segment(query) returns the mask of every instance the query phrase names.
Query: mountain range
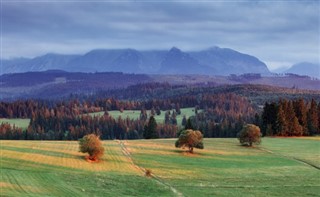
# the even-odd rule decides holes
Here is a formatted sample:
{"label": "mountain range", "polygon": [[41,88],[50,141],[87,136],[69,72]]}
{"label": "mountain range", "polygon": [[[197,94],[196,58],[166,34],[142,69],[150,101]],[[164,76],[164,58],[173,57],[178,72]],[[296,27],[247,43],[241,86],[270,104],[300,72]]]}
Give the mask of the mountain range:
{"label": "mountain range", "polygon": [[253,56],[241,53],[232,49],[213,47],[205,50],[185,52],[175,47],[168,50],[155,50],[141,51],[134,49],[95,49],[83,55],[78,55],[48,54],[30,59],[23,58],[8,60],[2,60],[2,74],[7,73],[17,73],[35,71],[44,71],[57,69],[72,72],[115,72],[134,73],[157,74],[192,74],[223,75],[253,73],[258,73],[264,75],[269,75],[270,73],[265,63]]}

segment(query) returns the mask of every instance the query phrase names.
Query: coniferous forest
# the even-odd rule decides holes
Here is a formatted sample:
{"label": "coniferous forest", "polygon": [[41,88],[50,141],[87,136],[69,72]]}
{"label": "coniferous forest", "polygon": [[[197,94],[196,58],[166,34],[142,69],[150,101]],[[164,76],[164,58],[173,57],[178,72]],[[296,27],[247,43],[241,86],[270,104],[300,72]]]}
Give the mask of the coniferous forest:
{"label": "coniferous forest", "polygon": [[[43,100],[35,99],[8,101],[0,101],[0,118],[27,118],[31,120],[26,130],[3,122],[0,127],[0,139],[48,140],[76,140],[90,133],[95,133],[103,139],[130,139],[153,138],[170,138],[177,137],[177,133],[182,129],[187,128],[200,130],[206,137],[235,137],[245,123],[252,123],[260,127],[264,136],[306,136],[320,134],[320,105],[319,93],[310,91],[306,92],[293,91],[261,86],[234,86],[216,87],[200,85],[196,86],[174,86],[167,84],[152,83],[132,86],[126,89],[115,90],[107,92],[100,92],[94,95],[71,95],[67,98],[52,100]],[[140,115],[138,119],[132,119],[128,117],[111,117],[107,111],[140,110]],[[184,117],[181,123],[177,122],[176,115],[181,113],[181,108],[194,108],[195,114],[188,118]],[[157,122],[152,118],[155,114],[159,115],[161,110],[166,112],[164,122]],[[93,112],[104,112],[103,115],[92,115]],[[150,121],[155,122],[150,125]]]}

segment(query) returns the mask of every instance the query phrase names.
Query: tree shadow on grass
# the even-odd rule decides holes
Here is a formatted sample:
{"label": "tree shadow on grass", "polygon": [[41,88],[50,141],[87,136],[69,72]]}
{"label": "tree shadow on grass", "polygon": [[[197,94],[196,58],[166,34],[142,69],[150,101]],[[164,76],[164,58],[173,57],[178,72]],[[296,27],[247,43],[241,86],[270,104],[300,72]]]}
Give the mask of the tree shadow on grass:
{"label": "tree shadow on grass", "polygon": [[175,149],[171,150],[167,150],[170,152],[177,153],[177,155],[190,156],[206,156],[206,154],[200,152],[196,152],[198,151],[196,150],[195,149],[193,153],[190,153],[188,149]]}

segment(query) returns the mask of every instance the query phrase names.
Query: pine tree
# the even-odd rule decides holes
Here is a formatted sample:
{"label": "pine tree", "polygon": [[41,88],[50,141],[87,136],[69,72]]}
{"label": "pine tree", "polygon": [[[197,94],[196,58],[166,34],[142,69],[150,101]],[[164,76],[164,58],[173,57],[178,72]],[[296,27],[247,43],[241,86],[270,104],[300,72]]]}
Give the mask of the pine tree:
{"label": "pine tree", "polygon": [[320,103],[319,101],[317,109],[318,115],[318,130],[320,133]]}
{"label": "pine tree", "polygon": [[189,119],[188,117],[187,122],[185,126],[185,130],[192,129],[190,130],[194,130],[194,127],[193,127],[190,117]]}
{"label": "pine tree", "polygon": [[292,130],[293,128],[292,132],[293,136],[302,136],[303,134],[303,129],[301,125],[300,125],[297,117],[295,117],[292,124]]}
{"label": "pine tree", "polygon": [[276,129],[276,121],[277,117],[276,115],[278,112],[278,108],[277,104],[273,102],[274,103],[268,104],[270,103],[265,103],[265,105],[263,110],[262,119],[262,131],[263,135],[272,135],[275,133],[273,133]]}
{"label": "pine tree", "polygon": [[298,119],[300,126],[301,124],[302,130],[304,135],[308,135],[307,124],[307,110],[303,99],[299,99],[298,101],[294,102],[294,107],[296,116]]}
{"label": "pine tree", "polygon": [[319,134],[318,116],[317,105],[316,101],[313,98],[310,105],[310,108],[307,114],[307,122],[308,130],[311,135],[315,134]]}
{"label": "pine tree", "polygon": [[158,138],[159,136],[157,130],[157,124],[155,118],[152,116],[151,116],[148,123],[144,128],[144,138],[147,139],[151,139]]}
{"label": "pine tree", "polygon": [[288,135],[290,136],[294,135],[294,132],[298,129],[299,131],[300,127],[296,124],[299,124],[299,122],[294,124],[295,119],[296,117],[295,112],[293,106],[293,102],[291,101],[289,101],[286,106],[286,109],[284,110],[286,118],[286,121],[288,125],[288,131],[289,131]]}
{"label": "pine tree", "polygon": [[165,124],[170,124],[170,111],[167,111],[165,114],[165,122],[164,120]]}
{"label": "pine tree", "polygon": [[280,105],[279,108],[277,115],[276,125],[276,129],[277,135],[286,136],[288,136],[288,126],[285,116],[284,112],[282,108],[282,105]]}
{"label": "pine tree", "polygon": [[181,122],[182,126],[185,126],[187,124],[187,120],[185,115],[184,115],[182,120],[182,124]]}

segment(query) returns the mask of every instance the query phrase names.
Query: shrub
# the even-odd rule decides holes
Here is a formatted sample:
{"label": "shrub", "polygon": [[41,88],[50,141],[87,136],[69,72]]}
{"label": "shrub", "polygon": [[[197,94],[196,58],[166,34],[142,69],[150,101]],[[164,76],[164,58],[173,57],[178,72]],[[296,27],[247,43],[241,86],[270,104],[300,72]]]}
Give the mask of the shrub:
{"label": "shrub", "polygon": [[82,139],[79,140],[80,150],[80,152],[84,153],[88,153],[89,155],[88,159],[92,161],[97,161],[103,156],[104,152],[104,148],[99,138],[99,136],[97,136],[94,134],[87,134],[89,135],[85,135]]}
{"label": "shrub", "polygon": [[152,176],[152,171],[150,169],[146,169],[145,174],[145,176],[150,177]]}
{"label": "shrub", "polygon": [[247,124],[245,125],[244,125],[241,131],[237,134],[239,140],[242,145],[249,146],[251,147],[254,144],[260,144],[261,142],[261,135],[260,128],[257,126],[253,124]]}
{"label": "shrub", "polygon": [[178,148],[183,147],[181,148],[186,147],[188,148],[190,153],[193,153],[193,148],[203,149],[204,148],[203,143],[203,137],[202,132],[189,129],[187,130],[182,131],[178,139],[175,144],[176,147]]}

